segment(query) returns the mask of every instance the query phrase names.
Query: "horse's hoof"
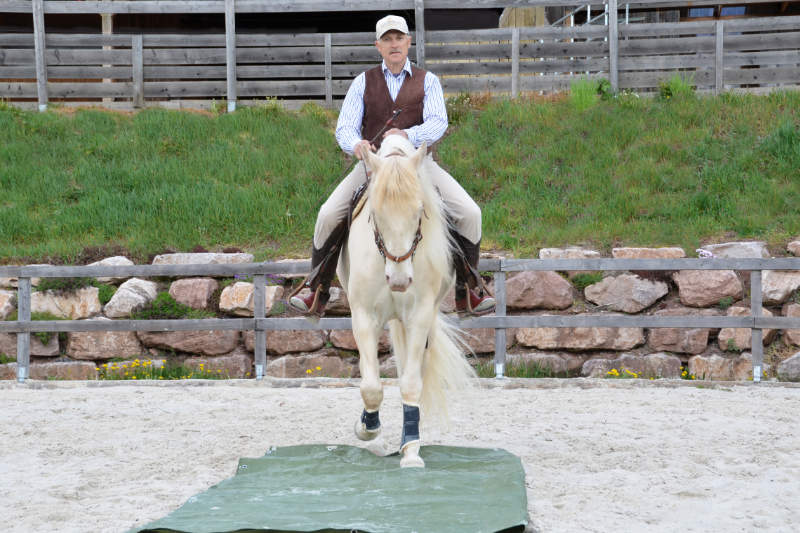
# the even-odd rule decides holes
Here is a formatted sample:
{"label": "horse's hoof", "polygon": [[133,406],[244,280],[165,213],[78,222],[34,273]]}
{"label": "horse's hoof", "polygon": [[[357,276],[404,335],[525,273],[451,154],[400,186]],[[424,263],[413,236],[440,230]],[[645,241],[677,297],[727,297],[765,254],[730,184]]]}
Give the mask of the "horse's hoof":
{"label": "horse's hoof", "polygon": [[405,456],[401,458],[400,464],[401,468],[424,468],[425,464],[421,457],[411,455],[413,456]]}
{"label": "horse's hoof", "polygon": [[363,441],[370,441],[375,439],[379,435],[381,430],[380,426],[373,430],[368,430],[365,423],[361,422],[361,420],[357,418],[354,430],[355,434],[357,438]]}
{"label": "horse's hoof", "polygon": [[401,468],[424,468],[425,464],[423,460],[419,455],[420,443],[418,439],[407,443],[400,450],[402,456],[400,462]]}

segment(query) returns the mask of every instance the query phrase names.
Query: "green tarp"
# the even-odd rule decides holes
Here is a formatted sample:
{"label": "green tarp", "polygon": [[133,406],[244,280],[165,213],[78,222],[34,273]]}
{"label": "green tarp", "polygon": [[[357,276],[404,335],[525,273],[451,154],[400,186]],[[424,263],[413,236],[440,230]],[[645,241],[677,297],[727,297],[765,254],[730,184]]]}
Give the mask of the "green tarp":
{"label": "green tarp", "polygon": [[303,445],[271,449],[263,458],[241,458],[236,475],[189,499],[183,506],[164,518],[132,531],[145,532],[190,532],[194,533],[227,532],[318,532],[423,533],[523,531],[527,520],[527,503],[524,472],[519,458],[504,450],[438,446],[423,446],[420,453],[427,466],[423,469],[401,469],[399,454],[379,457],[362,448],[347,446]]}

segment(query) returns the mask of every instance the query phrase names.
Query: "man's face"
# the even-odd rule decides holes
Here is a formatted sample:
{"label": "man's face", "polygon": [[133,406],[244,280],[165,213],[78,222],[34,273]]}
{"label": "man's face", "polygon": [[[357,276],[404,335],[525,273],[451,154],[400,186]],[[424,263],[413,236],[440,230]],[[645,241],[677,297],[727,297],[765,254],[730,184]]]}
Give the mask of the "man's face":
{"label": "man's face", "polygon": [[411,36],[395,30],[390,30],[382,35],[380,39],[375,42],[375,45],[389,69],[393,71],[401,69],[405,64],[411,44]]}

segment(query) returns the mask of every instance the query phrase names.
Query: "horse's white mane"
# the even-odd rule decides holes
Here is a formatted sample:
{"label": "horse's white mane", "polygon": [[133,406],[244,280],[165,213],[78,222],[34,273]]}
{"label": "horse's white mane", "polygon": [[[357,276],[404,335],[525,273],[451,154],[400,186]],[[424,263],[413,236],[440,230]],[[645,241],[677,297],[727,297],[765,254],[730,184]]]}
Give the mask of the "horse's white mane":
{"label": "horse's white mane", "polygon": [[426,174],[426,163],[423,161],[419,168],[415,168],[411,157],[416,153],[416,149],[408,139],[399,135],[391,135],[384,139],[378,154],[384,161],[379,170],[373,175],[370,196],[373,209],[396,209],[399,213],[408,208],[417,209],[420,201],[424,210],[422,221],[423,240],[421,246],[424,246],[434,268],[441,269],[442,273],[448,275],[451,267],[450,249],[451,245],[444,205],[440,195]]}

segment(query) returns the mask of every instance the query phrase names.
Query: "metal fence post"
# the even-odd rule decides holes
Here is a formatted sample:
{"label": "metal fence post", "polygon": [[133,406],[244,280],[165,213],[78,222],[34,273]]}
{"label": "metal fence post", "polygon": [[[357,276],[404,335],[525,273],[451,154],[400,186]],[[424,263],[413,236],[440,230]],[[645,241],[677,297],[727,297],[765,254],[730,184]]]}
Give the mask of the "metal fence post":
{"label": "metal fence post", "polygon": [[255,345],[254,349],[255,365],[255,378],[258,380],[262,379],[266,373],[266,331],[259,327],[259,319],[265,318],[265,307],[266,299],[265,295],[266,279],[266,275],[260,274],[254,276],[254,307],[255,329]]}
{"label": "metal fence post", "polygon": [[417,64],[418,68],[425,69],[425,35],[424,12],[424,0],[415,0],[415,33]]}
{"label": "metal fence post", "polygon": [[[505,328],[495,328],[495,356],[494,358],[496,379],[504,377],[504,370],[506,355],[506,335],[507,333]],[[495,315],[499,317],[506,317],[506,290],[505,279],[506,275],[504,271],[498,271],[494,275],[494,289],[496,302]],[[501,259],[501,270],[503,266],[503,262]]]}
{"label": "metal fence post", "polygon": [[333,108],[332,81],[332,37],[330,33],[326,33],[324,36],[324,53],[325,85],[325,93],[326,107]]}
{"label": "metal fence post", "polygon": [[[751,328],[751,349],[752,355],[753,377],[753,382],[759,382],[761,379],[763,360],[763,332],[761,328]],[[755,319],[762,316],[762,271],[758,270],[752,270],[750,276],[751,304],[751,316]]]}
{"label": "metal fence post", "polygon": [[717,20],[715,26],[715,95],[721,94],[723,90],[724,68],[724,28],[722,20]]}
{"label": "metal fence post", "polygon": [[35,66],[37,82],[38,106],[40,112],[46,111],[48,102],[46,53],[43,0],[33,0],[32,5],[33,24],[34,30],[35,60]]}
{"label": "metal fence post", "polygon": [[236,84],[237,79],[236,70],[236,41],[235,18],[235,0],[225,0],[225,17],[226,39],[227,86],[228,113],[236,110],[237,91]]}
{"label": "metal fence post", "polygon": [[[30,357],[30,332],[17,332],[17,377],[19,382],[23,382],[29,377]],[[31,317],[31,277],[18,277],[18,312],[17,321],[30,321]]]}
{"label": "metal fence post", "polygon": [[617,0],[608,0],[607,10],[608,14],[608,34],[609,56],[609,74],[611,87],[614,92],[618,92],[619,84],[618,61],[619,50],[618,19],[618,7]]}
{"label": "metal fence post", "polygon": [[140,34],[132,36],[132,45],[131,49],[132,59],[133,107],[142,107],[144,102],[143,71],[143,36]]}

